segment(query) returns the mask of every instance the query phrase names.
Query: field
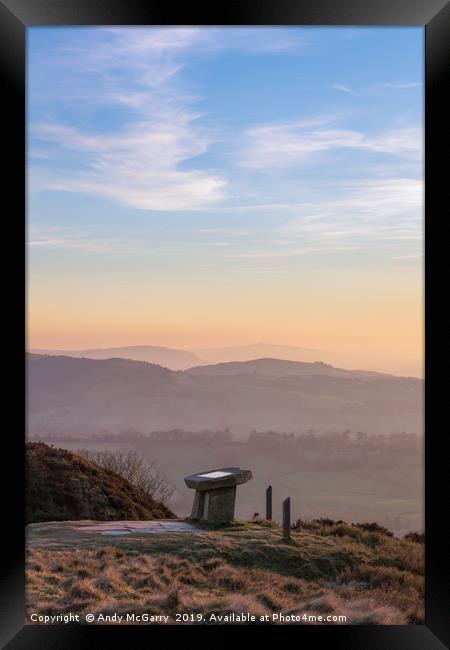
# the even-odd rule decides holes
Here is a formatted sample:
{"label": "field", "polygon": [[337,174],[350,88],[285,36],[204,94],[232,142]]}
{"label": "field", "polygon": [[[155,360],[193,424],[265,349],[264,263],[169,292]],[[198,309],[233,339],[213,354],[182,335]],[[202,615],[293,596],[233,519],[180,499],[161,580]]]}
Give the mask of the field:
{"label": "field", "polygon": [[168,505],[179,516],[189,516],[193,495],[192,491],[186,488],[183,478],[189,474],[218,467],[237,465],[252,470],[254,479],[238,489],[236,516],[247,521],[256,513],[264,514],[265,490],[270,483],[273,487],[274,519],[281,519],[281,502],[287,495],[291,497],[293,519],[302,518],[328,517],[348,521],[377,521],[398,534],[404,534],[411,530],[423,530],[423,458],[421,454],[409,455],[398,454],[387,456],[371,452],[364,461],[350,460],[331,451],[317,452],[293,449],[288,446],[273,450],[261,449],[245,443],[235,442],[203,444],[190,441],[169,443],[150,441],[116,443],[52,440],[53,444],[73,450],[81,449],[138,449],[147,459],[156,461],[163,475],[173,484],[175,491]]}
{"label": "field", "polygon": [[[238,523],[221,530],[208,530],[195,534],[136,534],[119,537],[98,535],[75,528],[68,523],[30,524],[27,535],[27,612],[49,617],[74,613],[82,617],[87,614],[125,617],[115,622],[127,622],[127,615],[167,617],[164,622],[173,623],[184,614],[187,618],[178,622],[214,624],[225,620],[216,617],[249,614],[269,623],[285,622],[272,616],[292,617],[286,621],[302,624],[332,623],[361,624],[402,624],[423,622],[423,545],[346,525],[313,522],[292,533],[291,542],[283,542],[277,525],[266,523]],[[94,622],[109,622],[105,618]]]}

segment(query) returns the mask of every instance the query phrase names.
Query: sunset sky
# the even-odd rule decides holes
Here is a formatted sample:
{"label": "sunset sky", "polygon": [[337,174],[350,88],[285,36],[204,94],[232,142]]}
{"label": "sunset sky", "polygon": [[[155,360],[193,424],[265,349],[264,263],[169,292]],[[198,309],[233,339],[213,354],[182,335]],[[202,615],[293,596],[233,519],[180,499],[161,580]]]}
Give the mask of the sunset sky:
{"label": "sunset sky", "polygon": [[336,351],[348,358],[348,366],[419,376],[422,370],[423,339],[423,30],[419,28],[32,28],[28,29],[28,347],[73,349],[149,344],[189,349],[201,347],[267,342]]}

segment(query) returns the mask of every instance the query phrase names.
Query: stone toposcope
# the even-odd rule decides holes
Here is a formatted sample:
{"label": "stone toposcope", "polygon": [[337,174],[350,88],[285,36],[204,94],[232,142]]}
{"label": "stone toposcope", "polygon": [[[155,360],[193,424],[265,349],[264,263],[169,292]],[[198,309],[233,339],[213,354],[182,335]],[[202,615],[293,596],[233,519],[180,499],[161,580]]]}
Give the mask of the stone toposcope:
{"label": "stone toposcope", "polygon": [[185,482],[188,487],[196,490],[191,516],[192,520],[203,521],[217,525],[230,523],[234,517],[236,494],[236,486],[247,482],[252,479],[252,472],[238,467],[231,467],[205,471],[184,478]]}

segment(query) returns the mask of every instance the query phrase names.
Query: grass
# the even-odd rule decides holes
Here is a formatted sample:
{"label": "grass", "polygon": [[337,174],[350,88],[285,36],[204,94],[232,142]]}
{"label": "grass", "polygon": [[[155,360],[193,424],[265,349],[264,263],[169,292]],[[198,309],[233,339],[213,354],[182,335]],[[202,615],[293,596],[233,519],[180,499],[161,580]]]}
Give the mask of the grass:
{"label": "grass", "polygon": [[402,624],[423,622],[424,546],[416,540],[391,537],[384,532],[342,523],[323,523],[315,521],[293,530],[291,542],[282,542],[279,526],[267,522],[239,523],[220,530],[206,530],[199,534],[134,534],[123,537],[103,536],[77,529],[68,522],[27,526],[27,611],[50,616],[68,613],[149,613],[169,616],[172,623],[177,613],[201,614],[205,617],[244,612],[260,616],[276,612],[288,615],[314,615],[327,614],[346,615],[348,624]]}

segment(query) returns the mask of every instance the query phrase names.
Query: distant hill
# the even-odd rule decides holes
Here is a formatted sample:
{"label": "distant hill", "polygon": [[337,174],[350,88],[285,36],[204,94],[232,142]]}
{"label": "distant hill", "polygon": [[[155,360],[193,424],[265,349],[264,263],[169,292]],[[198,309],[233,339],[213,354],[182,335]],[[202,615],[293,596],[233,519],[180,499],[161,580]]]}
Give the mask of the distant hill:
{"label": "distant hill", "polygon": [[212,364],[268,358],[302,362],[323,362],[342,368],[350,368],[355,369],[369,367],[378,372],[394,372],[398,375],[418,377],[423,377],[423,363],[418,359],[405,359],[401,364],[395,363],[389,355],[379,356],[376,361],[367,349],[367,361],[364,361],[364,355],[362,351],[358,352],[325,350],[294,346],[280,345],[269,343],[259,343],[254,344],[225,347],[192,349],[192,352],[204,359],[206,364]]}
{"label": "distant hill", "polygon": [[193,366],[205,363],[204,359],[188,351],[157,346],[144,345],[140,346],[133,346],[106,348],[64,351],[66,350],[31,350],[32,353],[56,356],[66,356],[80,358],[104,359],[113,358],[122,358],[153,363],[175,370],[181,370],[189,368]]}
{"label": "distant hill", "polygon": [[315,376],[324,375],[330,377],[359,378],[377,378],[389,377],[389,375],[369,371],[359,370],[347,370],[333,367],[332,365],[321,362],[316,362],[312,363],[266,358],[263,358],[240,362],[231,362],[195,367],[187,370],[187,373],[193,375],[225,376],[234,375],[244,375],[253,374],[271,376]]}
{"label": "distant hill", "polygon": [[26,473],[27,487],[26,510],[26,523],[54,521],[92,519],[97,520],[114,520],[123,519],[127,520],[173,518],[173,514],[167,507],[154,501],[151,497],[144,495],[139,496],[135,487],[120,477],[77,455],[66,450],[51,447],[43,443],[26,443]]}
{"label": "distant hill", "polygon": [[396,431],[422,432],[423,380],[359,371],[346,371],[324,364],[289,363],[285,365],[272,359],[255,360],[246,364],[223,364],[177,372],[152,364],[121,359],[95,360],[53,356],[29,355],[28,372],[28,426],[30,432],[100,433],[104,431],[118,432],[131,428],[144,432],[181,428],[192,431],[205,429],[224,430],[226,426],[237,435],[245,435],[253,430],[287,432],[300,432],[311,428],[317,431],[350,429],[376,433]]}
{"label": "distant hill", "polygon": [[331,358],[333,353],[321,350],[294,346],[279,345],[268,343],[258,343],[254,344],[211,348],[205,348],[193,350],[194,353],[204,359],[209,363],[215,363],[237,361],[247,361],[262,358],[271,358],[288,360],[313,362]]}

